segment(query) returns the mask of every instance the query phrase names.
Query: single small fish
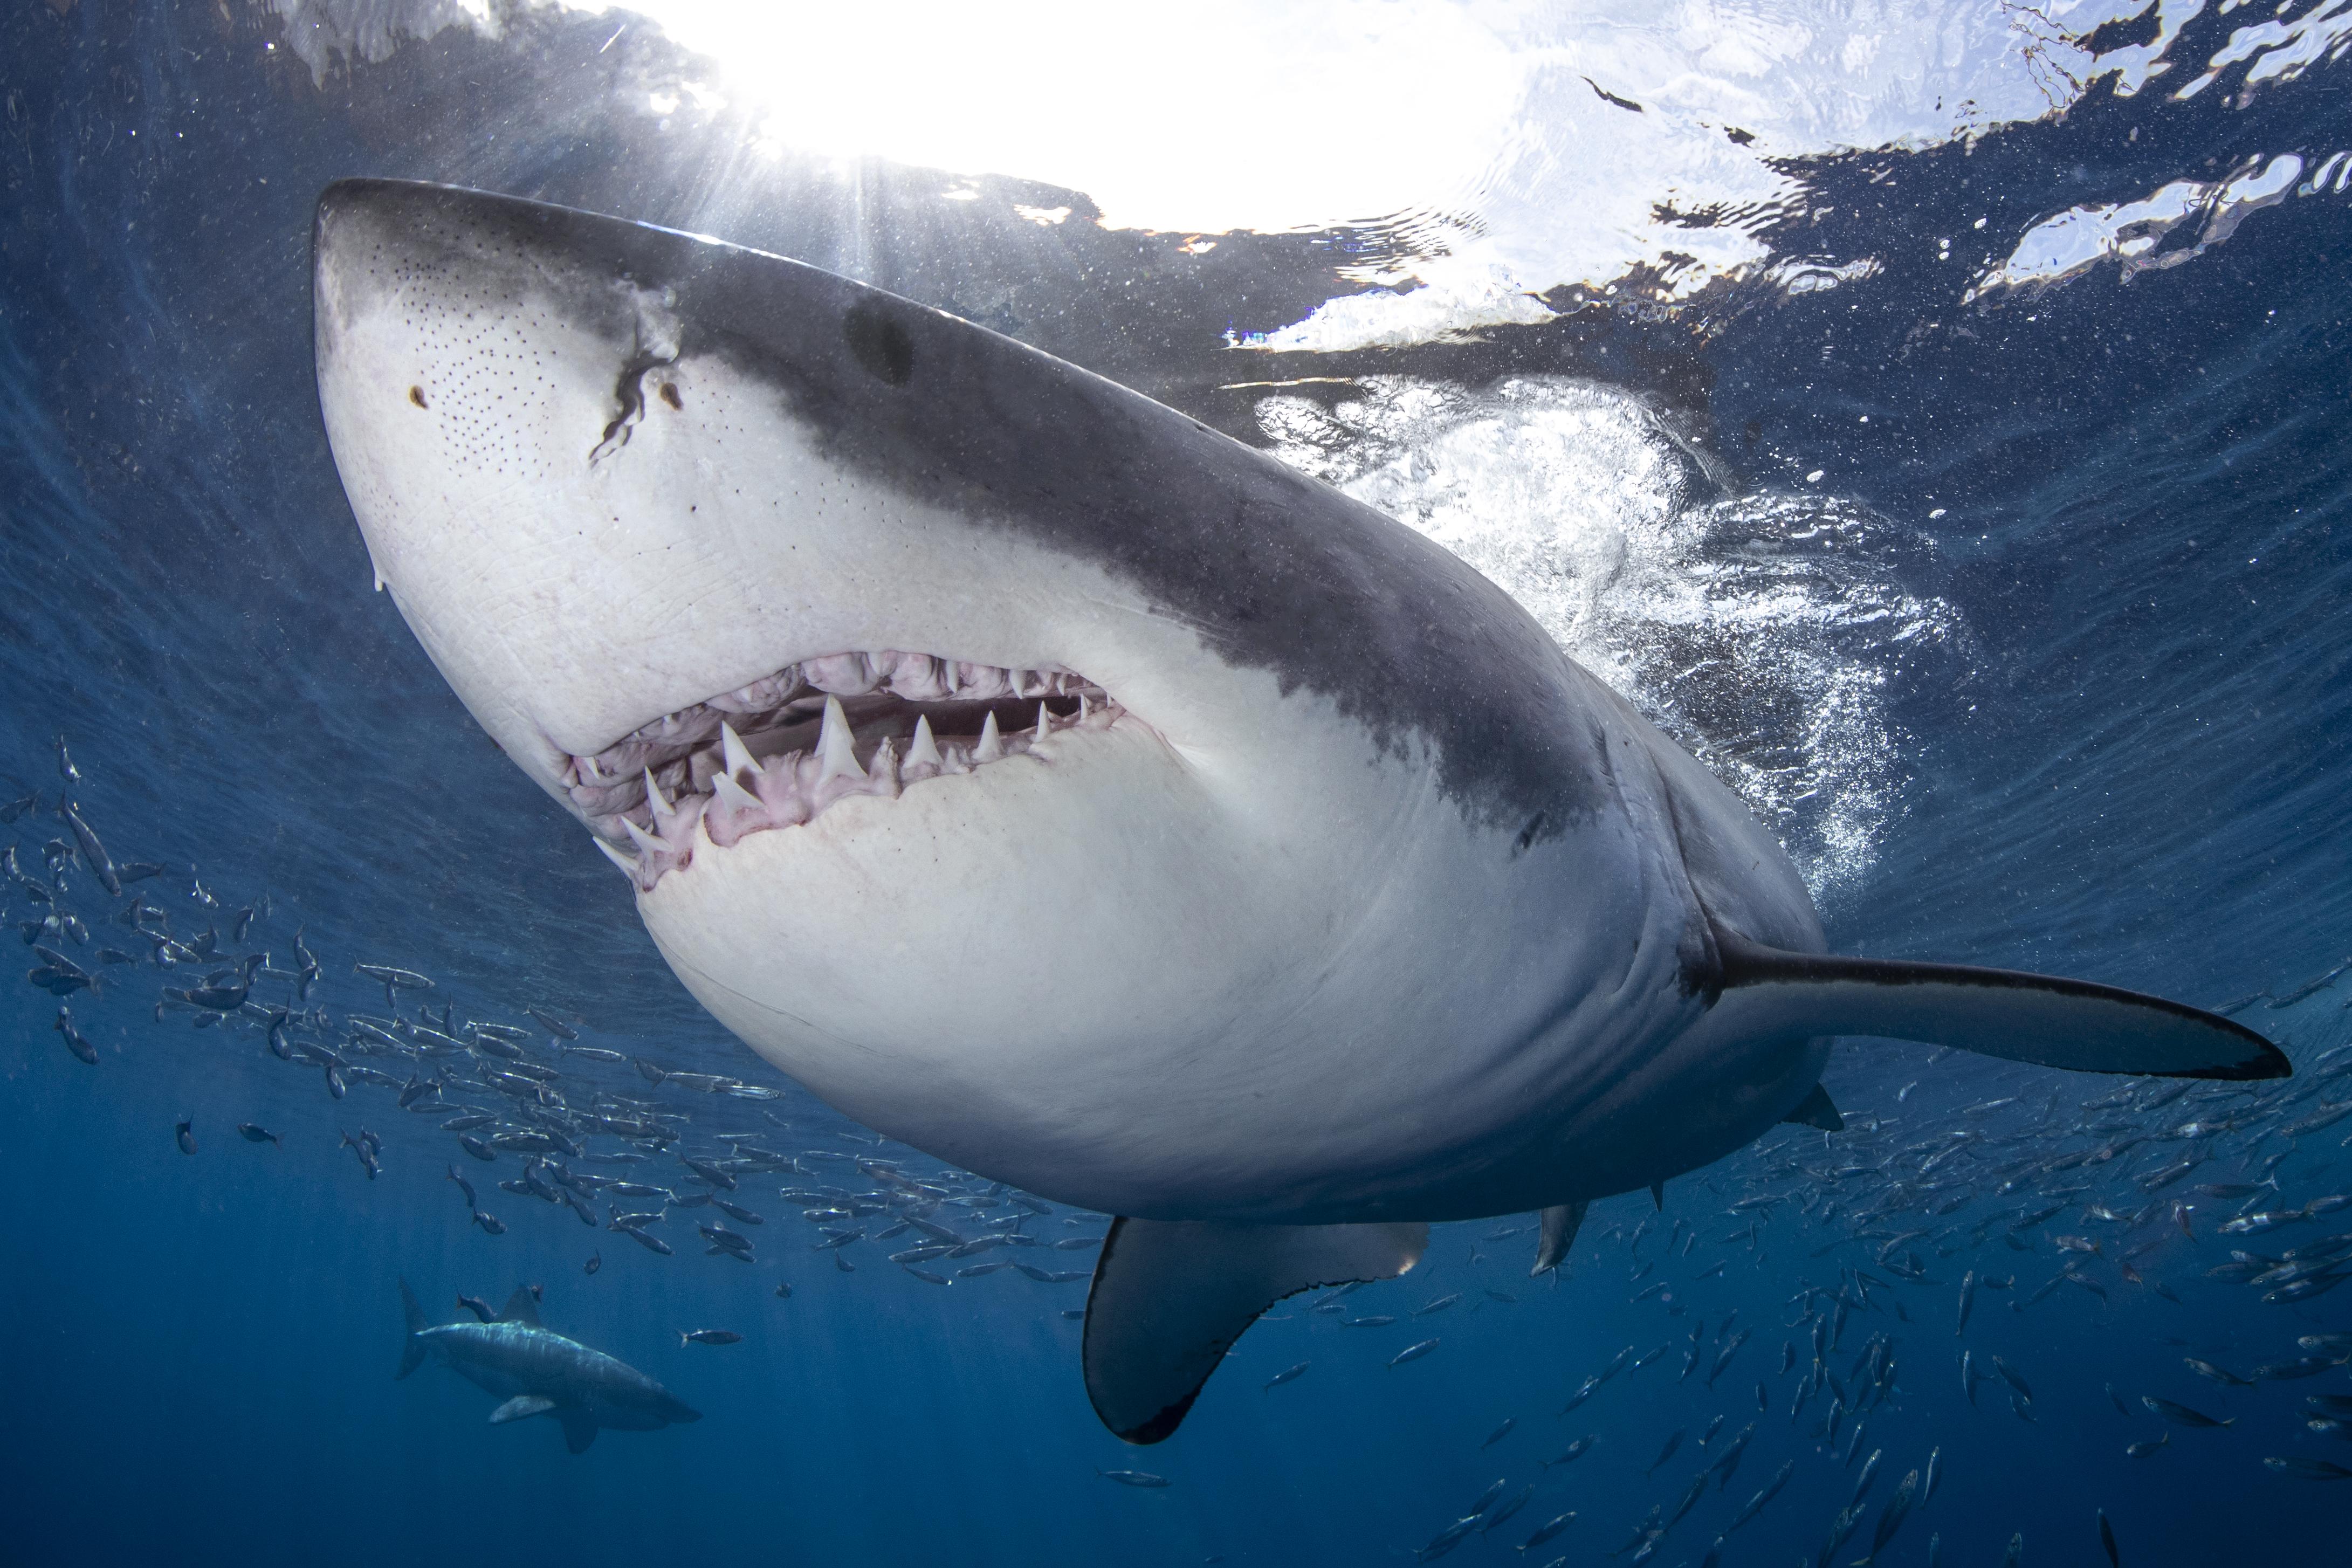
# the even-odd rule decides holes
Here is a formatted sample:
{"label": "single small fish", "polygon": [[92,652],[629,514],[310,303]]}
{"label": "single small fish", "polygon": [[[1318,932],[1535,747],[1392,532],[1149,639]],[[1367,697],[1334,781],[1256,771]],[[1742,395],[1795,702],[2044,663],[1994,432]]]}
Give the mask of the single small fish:
{"label": "single small fish", "polygon": [[2337,1480],[2352,1479],[2352,1469],[2327,1460],[2299,1458],[2265,1458],[2262,1462],[2276,1473],[2311,1480]]}
{"label": "single small fish", "polygon": [[773,1293],[776,1298],[782,1300],[789,1300],[793,1294],[793,1289],[788,1282],[780,1282]]}
{"label": "single small fish", "polygon": [[499,1321],[499,1313],[481,1299],[460,1294],[457,1299],[457,1307],[471,1312],[480,1322],[488,1323]]}
{"label": "single small fish", "polygon": [[2184,1363],[2192,1372],[2209,1380],[2227,1386],[2250,1387],[2254,1385],[2253,1381],[2241,1377],[2208,1362],[2193,1357],[2184,1357]]}
{"label": "single small fish", "polygon": [[2292,1361],[2258,1366],[2254,1370],[2253,1376],[2256,1381],[2278,1381],[2298,1379],[2314,1375],[2345,1364],[2344,1358],[2321,1355],[2299,1357]]}
{"label": "single small fish", "polygon": [[2149,1457],[2168,1444],[2169,1434],[2166,1433],[2152,1440],[2138,1441],[2128,1445],[2126,1450],[2126,1457],[2137,1458]]}
{"label": "single small fish", "polygon": [[2102,1508],[2096,1510],[2100,1536],[2102,1544],[2112,1568],[2120,1568],[2120,1559],[2119,1549],[2109,1520]]}
{"label": "single small fish", "polygon": [[714,1345],[726,1345],[740,1342],[743,1337],[740,1333],[729,1330],[705,1329],[680,1332],[681,1348],[689,1343]]}
{"label": "single small fish", "polygon": [[591,1258],[583,1264],[583,1273],[590,1275],[597,1273],[602,1268],[601,1251],[592,1252]]}
{"label": "single small fish", "polygon": [[1276,1373],[1263,1385],[1262,1392],[1269,1391],[1274,1387],[1294,1381],[1307,1373],[1311,1363],[1302,1362]]}
{"label": "single small fish", "polygon": [[1352,1328],[1358,1327],[1375,1328],[1389,1326],[1396,1322],[1397,1319],[1391,1315],[1370,1315],[1343,1321],[1342,1326]]}
{"label": "single small fish", "polygon": [[175,1142],[184,1155],[194,1155],[197,1152],[197,1142],[192,1130],[193,1118],[180,1121],[174,1126]]}
{"label": "single small fish", "polygon": [[1431,1315],[1448,1309],[1461,1300],[1460,1293],[1453,1293],[1434,1300],[1415,1310],[1412,1315],[1417,1317]]}
{"label": "single small fish", "polygon": [[1490,1448],[1505,1438],[1515,1429],[1517,1424],[1516,1416],[1507,1417],[1492,1431],[1480,1445],[1481,1451]]}
{"label": "single small fish", "polygon": [[1125,1486],[1141,1489],[1163,1489],[1171,1485],[1167,1479],[1152,1473],[1121,1469],[1097,1472],[1099,1478],[1110,1479]]}
{"label": "single small fish", "polygon": [[2150,1411],[2179,1426],[2195,1428],[2215,1428],[2233,1426],[2235,1418],[2216,1419],[2188,1406],[2152,1395],[2144,1395],[2141,1402]]}
{"label": "single small fish", "polygon": [[[563,1021],[536,1007],[528,1007],[524,1010],[554,1037],[564,1042],[577,1041],[580,1037],[578,1031]],[[623,1060],[619,1053],[609,1053],[604,1059]]]}
{"label": "single small fish", "polygon": [[1572,1510],[1558,1516],[1539,1527],[1517,1549],[1523,1553],[1556,1538],[1578,1515]]}
{"label": "single small fish", "polygon": [[1592,1436],[1586,1436],[1574,1440],[1563,1453],[1555,1458],[1540,1462],[1543,1469],[1573,1462],[1590,1449],[1598,1439]]}
{"label": "single small fish", "polygon": [[254,1143],[268,1142],[282,1149],[282,1140],[278,1135],[254,1122],[242,1122],[237,1124],[236,1130],[247,1142]]}
{"label": "single small fish", "polygon": [[79,1030],[72,1020],[68,1007],[61,1005],[58,1010],[54,1026],[72,1054],[87,1065],[97,1065],[100,1057],[97,1049]]}
{"label": "single small fish", "polygon": [[1495,1510],[1481,1524],[1481,1534],[1488,1534],[1514,1517],[1530,1501],[1536,1490],[1535,1485],[1530,1483]]}
{"label": "single small fish", "polygon": [[1438,1347],[1440,1340],[1433,1338],[1409,1346],[1393,1356],[1386,1364],[1391,1368],[1426,1356]]}
{"label": "single small fish", "polygon": [[478,1209],[473,1214],[473,1221],[491,1236],[500,1236],[506,1233],[507,1227],[494,1215]]}

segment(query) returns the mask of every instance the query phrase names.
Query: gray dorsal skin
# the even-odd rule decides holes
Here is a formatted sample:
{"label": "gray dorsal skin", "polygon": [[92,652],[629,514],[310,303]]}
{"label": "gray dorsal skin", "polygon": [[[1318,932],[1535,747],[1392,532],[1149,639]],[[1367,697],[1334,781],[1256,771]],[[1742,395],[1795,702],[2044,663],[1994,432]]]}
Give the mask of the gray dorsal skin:
{"label": "gray dorsal skin", "polygon": [[1546,1207],[1540,1214],[1538,1247],[1529,1277],[1538,1277],[1565,1264],[1589,1205],[1585,1202]]}
{"label": "gray dorsal skin", "polygon": [[[1085,1357],[1087,1388],[1115,1430],[1165,1434],[1269,1290],[1397,1265],[1397,1248],[1357,1245],[1400,1226],[1570,1207],[1706,1166],[1812,1102],[1832,1035],[1874,1033],[2089,1070],[2259,1078],[2286,1064],[2242,1026],[2104,986],[1980,970],[1832,958],[1803,879],[1736,796],[1560,648],[1500,589],[1423,536],[1173,410],[968,322],[805,265],[700,237],[478,192],[364,179],[323,193],[315,226],[315,331],[321,416],[376,573],[440,670],[492,738],[623,866],[649,933],[690,993],[755,1050],[850,1116],[943,1160],[1076,1206],[1131,1217],[1098,1270]],[[524,1321],[411,1332],[526,1332]]]}
{"label": "gray dorsal skin", "polygon": [[1805,1099],[1781,1119],[1783,1122],[1811,1126],[1827,1131],[1842,1131],[1844,1126],[1843,1118],[1822,1086],[1817,1083]]}

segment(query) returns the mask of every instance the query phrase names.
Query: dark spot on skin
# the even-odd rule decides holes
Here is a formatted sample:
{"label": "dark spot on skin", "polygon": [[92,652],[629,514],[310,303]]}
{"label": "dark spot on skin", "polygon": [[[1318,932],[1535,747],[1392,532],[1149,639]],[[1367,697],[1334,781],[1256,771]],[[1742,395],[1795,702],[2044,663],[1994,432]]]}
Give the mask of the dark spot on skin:
{"label": "dark spot on skin", "polygon": [[675,384],[664,383],[660,388],[660,395],[663,401],[674,409],[682,409],[682,400]]}
{"label": "dark spot on skin", "polygon": [[1547,813],[1538,812],[1526,824],[1516,838],[1513,852],[1515,858],[1527,852],[1542,834],[1546,821]]}
{"label": "dark spot on skin", "polygon": [[408,391],[408,399],[417,408],[424,409],[427,406],[420,386],[412,385]]}
{"label": "dark spot on skin", "polygon": [[864,368],[877,378],[893,386],[905,385],[911,374],[914,360],[914,344],[905,328],[872,303],[861,303],[847,312],[844,320],[845,339],[854,356]]}

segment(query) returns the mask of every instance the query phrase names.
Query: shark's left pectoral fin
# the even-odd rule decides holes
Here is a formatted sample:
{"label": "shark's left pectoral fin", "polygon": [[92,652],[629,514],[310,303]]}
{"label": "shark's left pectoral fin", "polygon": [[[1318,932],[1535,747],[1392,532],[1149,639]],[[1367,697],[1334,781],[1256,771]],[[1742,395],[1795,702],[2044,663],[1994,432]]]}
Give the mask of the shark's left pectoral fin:
{"label": "shark's left pectoral fin", "polygon": [[565,1412],[560,1415],[567,1448],[571,1454],[577,1455],[585,1452],[595,1439],[598,1428],[593,1420],[583,1412]]}
{"label": "shark's left pectoral fin", "polygon": [[524,1394],[510,1397],[494,1409],[488,1418],[489,1424],[499,1425],[544,1414],[556,1408],[556,1401],[541,1395]]}
{"label": "shark's left pectoral fin", "polygon": [[1406,1223],[1307,1226],[1120,1219],[1115,1219],[1099,1255],[1087,1305],[1082,1361],[1087,1392],[1099,1418],[1118,1437],[1139,1446],[1159,1442],[1174,1432],[1228,1348],[1269,1305],[1304,1289],[1398,1277],[1415,1266],[1428,1244],[1427,1225]]}
{"label": "shark's left pectoral fin", "polygon": [[1948,1046],[1993,1057],[2073,1070],[2224,1079],[2258,1079],[2291,1076],[2290,1061],[2266,1038],[2221,1016],[2149,995],[2082,981],[1996,969],[1793,952],[1762,946],[1719,926],[1715,931],[1724,1000],[1738,995],[1761,1024],[1822,1036],[1871,1036]]}

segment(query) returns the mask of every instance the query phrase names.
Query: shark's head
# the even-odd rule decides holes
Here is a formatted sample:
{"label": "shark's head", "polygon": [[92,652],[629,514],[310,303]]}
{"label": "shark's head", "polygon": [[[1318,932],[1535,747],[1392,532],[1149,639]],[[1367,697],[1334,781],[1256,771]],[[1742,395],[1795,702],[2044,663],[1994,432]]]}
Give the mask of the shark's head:
{"label": "shark's head", "polygon": [[[1530,1107],[1574,1097],[1574,1068],[1531,1043],[1577,1031],[1587,1069],[1639,1058],[1699,1005],[1674,984],[1697,917],[1657,860],[1658,793],[1648,727],[1574,666],[1499,589],[1412,532],[1160,405],[973,325],[804,265],[679,233],[453,188],[355,180],[325,193],[316,231],[317,358],[327,430],[378,575],[456,692],[509,755],[589,828],[634,880],[647,929],[690,990],[751,1045],[853,1115],[943,1156],[1093,1205],[1167,1215],[1349,1214],[1454,1189],[1451,1207],[1533,1135]],[[1801,885],[1759,832],[1768,889],[1748,926],[1818,942]],[[1631,1012],[1591,1000],[1626,989],[1661,1000]],[[1783,1095],[1783,1064],[1754,1074],[1759,1100]]]}

